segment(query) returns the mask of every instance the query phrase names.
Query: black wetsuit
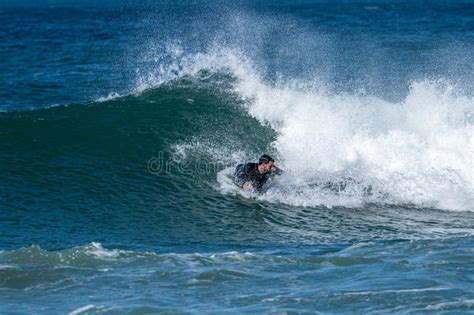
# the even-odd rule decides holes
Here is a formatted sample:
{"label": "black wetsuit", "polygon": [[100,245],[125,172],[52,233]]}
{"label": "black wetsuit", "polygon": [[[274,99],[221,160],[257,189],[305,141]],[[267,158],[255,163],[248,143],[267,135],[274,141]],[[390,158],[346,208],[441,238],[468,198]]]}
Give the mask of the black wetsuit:
{"label": "black wetsuit", "polygon": [[271,171],[264,174],[261,174],[258,170],[258,163],[249,163],[245,164],[239,164],[236,168],[234,175],[234,183],[238,186],[242,188],[245,182],[250,182],[253,188],[258,192],[262,192],[264,185],[268,179],[276,175],[280,175],[282,172],[280,169],[274,166]]}

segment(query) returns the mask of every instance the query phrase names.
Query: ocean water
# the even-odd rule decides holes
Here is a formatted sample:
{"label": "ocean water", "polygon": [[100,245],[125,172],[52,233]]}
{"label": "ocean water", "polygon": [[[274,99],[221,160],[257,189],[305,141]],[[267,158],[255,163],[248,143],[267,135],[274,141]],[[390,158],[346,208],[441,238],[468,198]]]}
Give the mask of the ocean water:
{"label": "ocean water", "polygon": [[[438,313],[465,314],[474,313],[474,1],[218,1],[59,1],[0,0],[0,314],[7,314],[304,313]],[[261,195],[242,192],[229,179],[236,164],[257,159],[262,153],[271,153],[286,172]]]}

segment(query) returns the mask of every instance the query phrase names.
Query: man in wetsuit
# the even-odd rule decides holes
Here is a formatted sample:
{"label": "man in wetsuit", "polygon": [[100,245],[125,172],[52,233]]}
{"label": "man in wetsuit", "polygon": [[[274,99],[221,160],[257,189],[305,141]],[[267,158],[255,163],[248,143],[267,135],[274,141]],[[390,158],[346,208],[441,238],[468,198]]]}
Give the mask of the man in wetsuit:
{"label": "man in wetsuit", "polygon": [[245,190],[253,189],[259,192],[263,192],[263,186],[268,179],[273,177],[276,175],[282,175],[282,170],[278,168],[274,165],[275,160],[268,155],[262,155],[257,163],[239,164],[236,168],[234,175],[234,183],[238,186]]}

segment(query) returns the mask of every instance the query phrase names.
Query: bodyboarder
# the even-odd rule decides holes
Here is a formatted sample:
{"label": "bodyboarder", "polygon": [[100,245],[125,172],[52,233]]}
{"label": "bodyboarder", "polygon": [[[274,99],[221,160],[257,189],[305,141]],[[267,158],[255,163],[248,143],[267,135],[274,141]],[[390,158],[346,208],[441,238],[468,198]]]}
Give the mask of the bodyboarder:
{"label": "bodyboarder", "polygon": [[265,154],[260,157],[258,163],[254,163],[240,164],[236,167],[233,180],[236,185],[245,190],[250,190],[252,189],[259,193],[263,192],[263,187],[266,182],[277,175],[281,175],[283,171],[274,165],[275,161],[273,158]]}

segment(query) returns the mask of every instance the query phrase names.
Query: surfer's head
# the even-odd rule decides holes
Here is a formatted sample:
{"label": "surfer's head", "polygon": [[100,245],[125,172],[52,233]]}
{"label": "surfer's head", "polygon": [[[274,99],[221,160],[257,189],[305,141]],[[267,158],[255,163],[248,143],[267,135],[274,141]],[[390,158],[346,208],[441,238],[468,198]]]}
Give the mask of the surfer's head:
{"label": "surfer's head", "polygon": [[263,174],[271,171],[274,163],[274,159],[268,155],[262,155],[259,159],[258,165],[258,169],[261,174]]}

